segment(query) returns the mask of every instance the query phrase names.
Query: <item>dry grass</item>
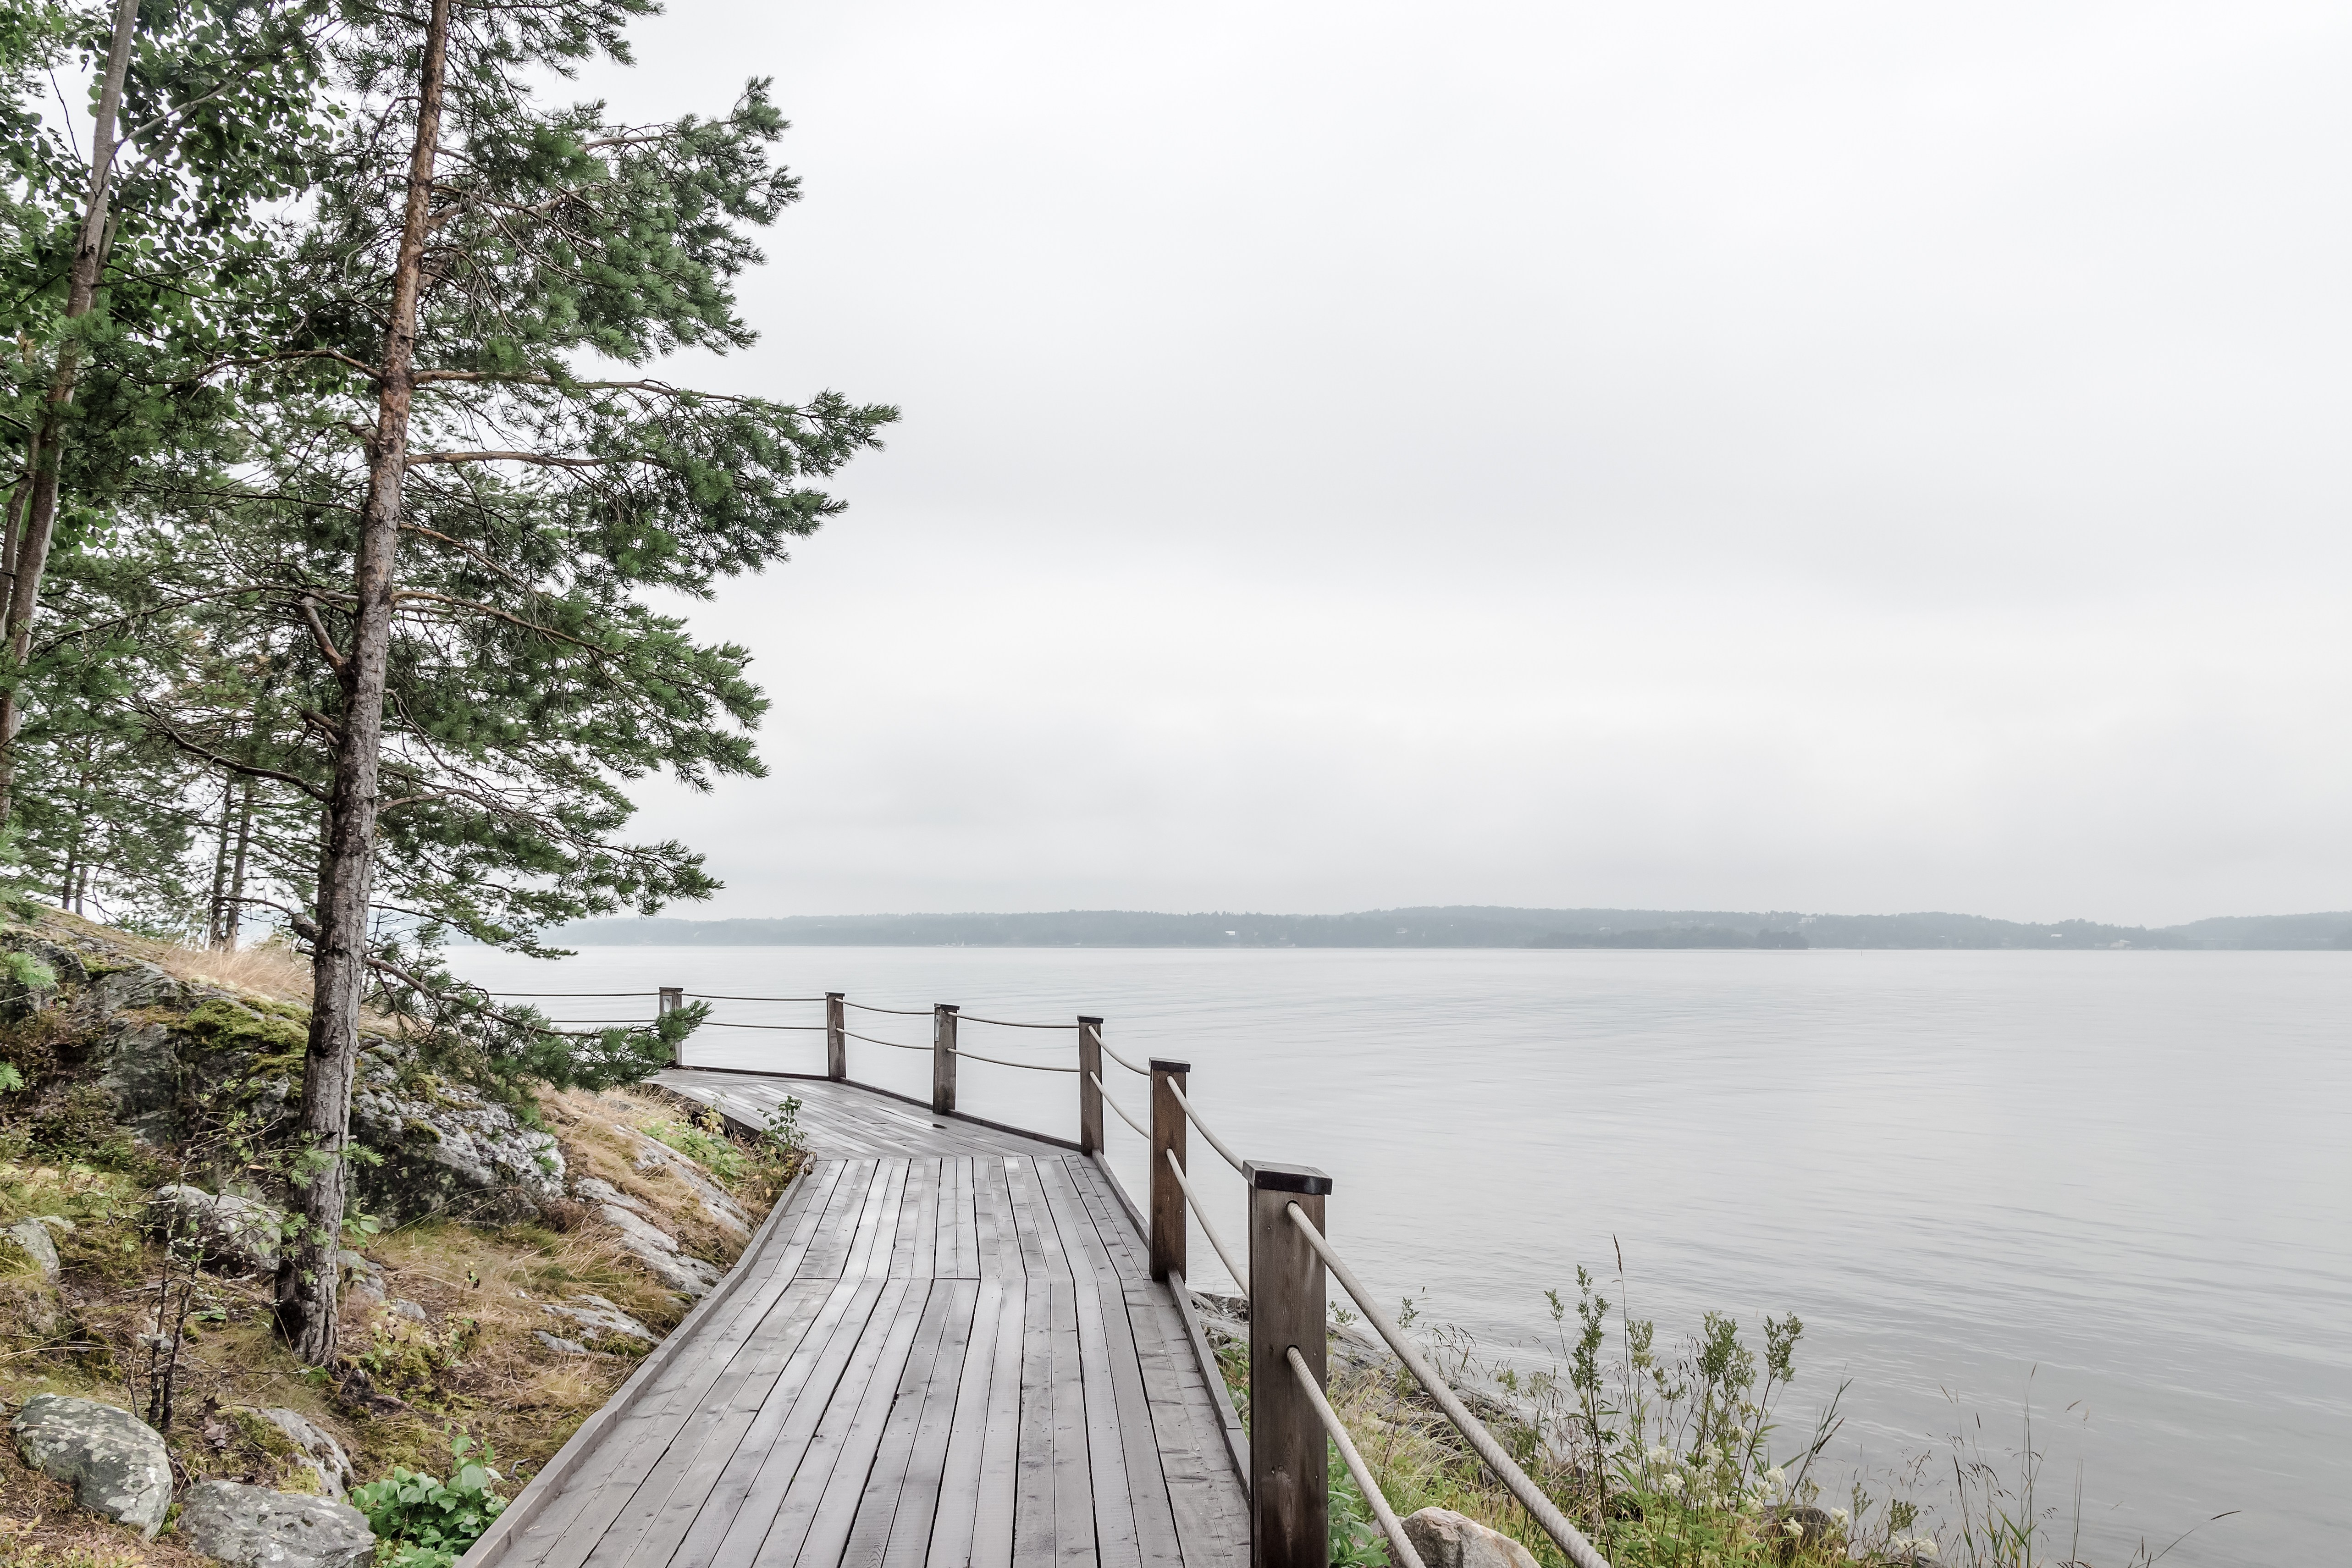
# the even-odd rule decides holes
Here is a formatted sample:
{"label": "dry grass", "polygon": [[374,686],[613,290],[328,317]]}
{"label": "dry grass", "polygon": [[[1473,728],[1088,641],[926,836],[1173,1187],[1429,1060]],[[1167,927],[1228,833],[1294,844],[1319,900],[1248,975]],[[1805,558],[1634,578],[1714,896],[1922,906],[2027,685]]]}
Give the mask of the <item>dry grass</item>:
{"label": "dry grass", "polygon": [[280,1002],[307,1005],[314,994],[310,961],[286,945],[271,942],[233,949],[212,949],[159,943],[155,961],[179,979]]}

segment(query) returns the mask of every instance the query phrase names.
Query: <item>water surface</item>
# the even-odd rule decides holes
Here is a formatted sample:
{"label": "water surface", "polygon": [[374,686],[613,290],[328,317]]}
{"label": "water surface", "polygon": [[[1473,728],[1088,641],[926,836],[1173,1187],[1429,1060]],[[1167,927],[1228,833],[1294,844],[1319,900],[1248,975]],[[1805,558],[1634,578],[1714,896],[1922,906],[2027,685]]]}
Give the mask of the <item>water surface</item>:
{"label": "water surface", "polygon": [[[1189,1059],[1199,1109],[1244,1155],[1319,1165],[1335,1176],[1330,1230],[1368,1282],[1498,1344],[1529,1344],[1549,1330],[1541,1291],[1571,1285],[1578,1262],[1614,1279],[1620,1245],[1635,1310],[1677,1337],[1708,1310],[1804,1318],[1790,1429],[1847,1379],[1840,1461],[1891,1464],[1981,1418],[1988,1450],[2011,1448],[2030,1392],[2048,1489],[2071,1533],[2077,1464],[2086,1556],[2105,1565],[2200,1526],[2166,1561],[2196,1565],[2340,1562],[2352,1509],[2352,953],[604,948],[553,965],[466,949],[458,970],[492,987],[812,995],[832,989],[887,1007],[956,1002],[973,1014],[1030,1021],[1102,1014],[1115,1050]],[[1074,1078],[966,1063],[964,1109],[1067,1136],[1075,1131]],[[690,1062],[822,1072],[822,1035],[707,1028],[688,1047]],[[927,1096],[928,1056],[852,1041],[852,1077]],[[970,1026],[966,1050],[1068,1064],[1071,1035]],[[1197,1144],[1194,1163],[1227,1237],[1240,1237],[1241,1186]],[[852,1012],[856,1033],[927,1047],[928,1018]],[[719,1003],[718,1019],[817,1023],[816,1005]],[[1141,1142],[1111,1119],[1111,1155],[1131,1192],[1143,1189]],[[556,1017],[637,1016],[649,1001],[548,1003]],[[1141,1115],[1141,1079],[1113,1072],[1112,1090]],[[1196,1282],[1220,1274],[1196,1237]]]}

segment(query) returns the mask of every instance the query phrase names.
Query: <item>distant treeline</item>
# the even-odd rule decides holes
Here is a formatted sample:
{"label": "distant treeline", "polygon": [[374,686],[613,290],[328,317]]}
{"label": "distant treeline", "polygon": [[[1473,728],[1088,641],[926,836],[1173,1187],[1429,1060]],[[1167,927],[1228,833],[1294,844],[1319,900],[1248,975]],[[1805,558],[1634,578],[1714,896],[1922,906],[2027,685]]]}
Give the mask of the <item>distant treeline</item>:
{"label": "distant treeline", "polygon": [[905,914],[703,921],[664,919],[586,921],[550,931],[550,940],[563,945],[1059,946],[1202,948],[1569,948],[2181,949],[2352,950],[2352,912],[2211,919],[2168,928],[2114,926],[2082,921],[2025,923],[1961,914],[1837,915],[1768,912],[1555,910],[1455,906],[1368,911],[1343,915],[1179,914],[1108,910],[1024,913]]}

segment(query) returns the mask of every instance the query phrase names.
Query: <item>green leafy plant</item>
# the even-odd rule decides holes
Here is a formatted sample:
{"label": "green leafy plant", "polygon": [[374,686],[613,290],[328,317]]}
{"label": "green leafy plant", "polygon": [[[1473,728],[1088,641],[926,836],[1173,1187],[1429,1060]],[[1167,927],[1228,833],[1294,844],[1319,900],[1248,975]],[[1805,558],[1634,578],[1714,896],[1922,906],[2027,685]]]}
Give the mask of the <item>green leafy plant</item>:
{"label": "green leafy plant", "polygon": [[483,1443],[477,1453],[473,1438],[462,1432],[452,1433],[452,1471],[447,1480],[396,1466],[391,1477],[353,1488],[350,1502],[363,1514],[379,1541],[378,1568],[447,1568],[486,1532],[508,1503],[493,1488],[499,1479],[494,1449]]}

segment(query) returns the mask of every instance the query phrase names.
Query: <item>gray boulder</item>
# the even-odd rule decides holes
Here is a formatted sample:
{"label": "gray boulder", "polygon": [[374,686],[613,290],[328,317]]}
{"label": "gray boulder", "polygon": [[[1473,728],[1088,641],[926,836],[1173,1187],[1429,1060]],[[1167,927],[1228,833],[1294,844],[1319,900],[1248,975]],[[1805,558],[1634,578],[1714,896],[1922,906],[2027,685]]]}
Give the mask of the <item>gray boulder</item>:
{"label": "gray boulder", "polygon": [[359,1568],[372,1558],[377,1544],[364,1516],[349,1505],[324,1498],[290,1494],[230,1481],[208,1480],[191,1488],[177,1523],[178,1532],[193,1549],[238,1568]]}
{"label": "gray boulder", "polygon": [[275,1270],[278,1262],[278,1244],[287,1219],[279,1211],[263,1202],[230,1194],[212,1194],[189,1185],[173,1184],[157,1189],[149,1199],[148,1228],[159,1236],[170,1231],[184,1238],[194,1238],[206,1263],[234,1274]]}
{"label": "gray boulder", "polygon": [[582,1342],[559,1337],[541,1331],[533,1331],[533,1338],[544,1347],[558,1353],[569,1355],[585,1355],[591,1353],[588,1347]]}
{"label": "gray boulder", "polygon": [[46,1282],[55,1283],[60,1274],[60,1259],[48,1227],[40,1219],[26,1219],[7,1226],[0,1235],[34,1261]]}
{"label": "gray boulder", "polygon": [[254,1408],[252,1415],[275,1428],[292,1446],[294,1462],[310,1470],[316,1477],[320,1495],[338,1501],[343,1500],[355,1479],[349,1456],[334,1436],[308,1417],[288,1407]]}
{"label": "gray boulder", "polygon": [[74,1486],[78,1506],[108,1519],[140,1530],[152,1540],[163,1522],[172,1497],[172,1470],[163,1441],[154,1430],[120,1408],[90,1400],[42,1394],[28,1400],[10,1425],[25,1463],[58,1481]]}
{"label": "gray boulder", "polygon": [[1433,1507],[1419,1510],[1402,1521],[1402,1530],[1427,1568],[1538,1568],[1537,1560],[1526,1546],[1457,1512]]}

